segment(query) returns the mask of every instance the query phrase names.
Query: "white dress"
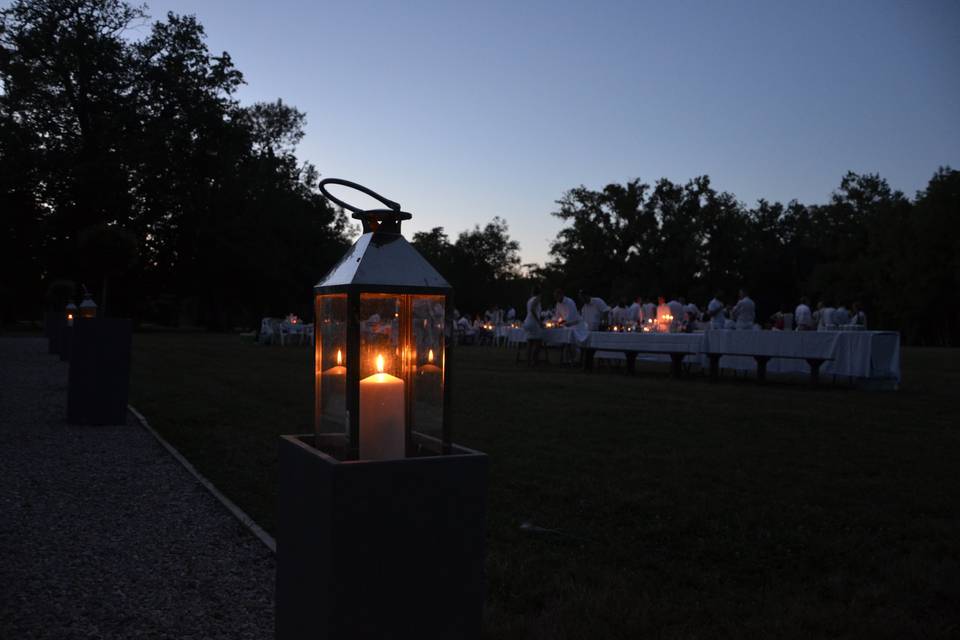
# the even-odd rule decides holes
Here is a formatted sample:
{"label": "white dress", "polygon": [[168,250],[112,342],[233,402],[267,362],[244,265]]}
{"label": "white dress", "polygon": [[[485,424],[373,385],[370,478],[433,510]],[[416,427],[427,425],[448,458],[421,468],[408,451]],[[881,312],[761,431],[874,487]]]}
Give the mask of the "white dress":
{"label": "white dress", "polygon": [[528,340],[538,340],[542,338],[541,327],[539,319],[540,313],[540,296],[532,296],[527,302],[527,313],[522,327]]}

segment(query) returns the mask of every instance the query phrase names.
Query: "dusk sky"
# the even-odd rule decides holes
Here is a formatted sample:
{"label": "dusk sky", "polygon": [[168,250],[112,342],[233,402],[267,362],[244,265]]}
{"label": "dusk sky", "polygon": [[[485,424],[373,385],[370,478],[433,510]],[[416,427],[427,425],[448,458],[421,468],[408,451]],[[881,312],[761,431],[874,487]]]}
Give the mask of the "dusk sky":
{"label": "dusk sky", "polygon": [[248,83],[238,96],[244,103],[281,98],[307,113],[307,132],[297,155],[315,164],[324,176],[352,179],[398,201],[415,216],[404,234],[443,225],[451,236],[499,215],[507,220],[526,261],[542,262],[561,223],[550,215],[563,191],[581,184],[594,188],[638,177],[649,183],[663,176],[678,181],[709,173],[716,189],[731,191],[749,205],[760,199],[824,203],[847,170],[878,173],[912,198],[940,165],[960,166],[960,4],[956,2],[752,2],[692,3],[349,2],[164,0],[150,3],[149,12],[157,19],[167,11],[196,14],[207,30],[210,49],[229,52]]}

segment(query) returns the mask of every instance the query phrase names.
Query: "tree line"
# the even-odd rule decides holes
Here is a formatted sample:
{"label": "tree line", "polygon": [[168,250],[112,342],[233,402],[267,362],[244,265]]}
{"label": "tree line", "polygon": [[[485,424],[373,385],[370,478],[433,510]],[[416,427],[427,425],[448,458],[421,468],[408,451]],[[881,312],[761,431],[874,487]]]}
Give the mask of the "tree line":
{"label": "tree line", "polygon": [[[318,170],[294,155],[307,123],[304,113],[282,101],[242,105],[235,95],[244,78],[227,53],[209,52],[203,27],[194,17],[171,14],[152,22],[143,9],[119,0],[18,0],[0,13],[0,314],[8,319],[37,317],[42,309],[60,309],[84,282],[111,313],[164,324],[198,325],[213,329],[255,325],[262,316],[293,312],[310,317],[310,287],[342,255],[355,231],[341,211],[329,205],[317,192]],[[730,302],[740,285],[749,288],[762,316],[793,307],[802,295],[833,304],[861,301],[873,326],[900,330],[911,344],[956,344],[960,338],[960,242],[957,214],[960,203],[960,172],[942,167],[923,190],[910,199],[877,175],[847,173],[827,204],[760,202],[749,207],[701,176],[684,183],[634,180],[594,190],[581,186],[563,193],[553,214],[564,222],[545,265],[521,265],[519,244],[510,237],[507,222],[497,217],[451,238],[442,227],[413,234],[412,241],[455,287],[457,307],[474,314],[495,304],[522,309],[532,281],[574,292],[582,288],[613,303],[623,297],[683,296],[702,302],[721,289]]]}

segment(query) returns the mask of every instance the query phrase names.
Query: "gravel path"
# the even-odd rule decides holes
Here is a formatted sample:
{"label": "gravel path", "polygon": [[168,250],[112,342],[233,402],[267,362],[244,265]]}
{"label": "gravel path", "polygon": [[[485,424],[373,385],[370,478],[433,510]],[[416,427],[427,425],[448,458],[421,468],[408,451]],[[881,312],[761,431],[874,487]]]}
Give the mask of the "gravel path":
{"label": "gravel path", "polygon": [[272,638],[275,559],[260,541],[244,528],[143,429],[130,420],[126,426],[74,427],[65,422],[67,364],[46,353],[46,340],[30,338],[0,338],[0,638],[178,638]]}

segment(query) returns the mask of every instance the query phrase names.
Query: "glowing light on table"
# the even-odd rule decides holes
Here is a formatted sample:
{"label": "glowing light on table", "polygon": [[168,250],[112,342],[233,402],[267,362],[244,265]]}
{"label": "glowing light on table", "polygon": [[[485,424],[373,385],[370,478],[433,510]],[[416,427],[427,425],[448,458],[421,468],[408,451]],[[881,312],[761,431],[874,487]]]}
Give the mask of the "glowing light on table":
{"label": "glowing light on table", "polygon": [[380,460],[403,458],[405,454],[404,409],[404,381],[392,375],[384,373],[384,357],[378,353],[376,360],[377,373],[360,381],[359,455],[361,459]]}
{"label": "glowing light on table", "polygon": [[420,367],[420,372],[424,374],[437,374],[440,372],[440,368],[434,364],[434,353],[431,348],[428,352],[427,363]]}

